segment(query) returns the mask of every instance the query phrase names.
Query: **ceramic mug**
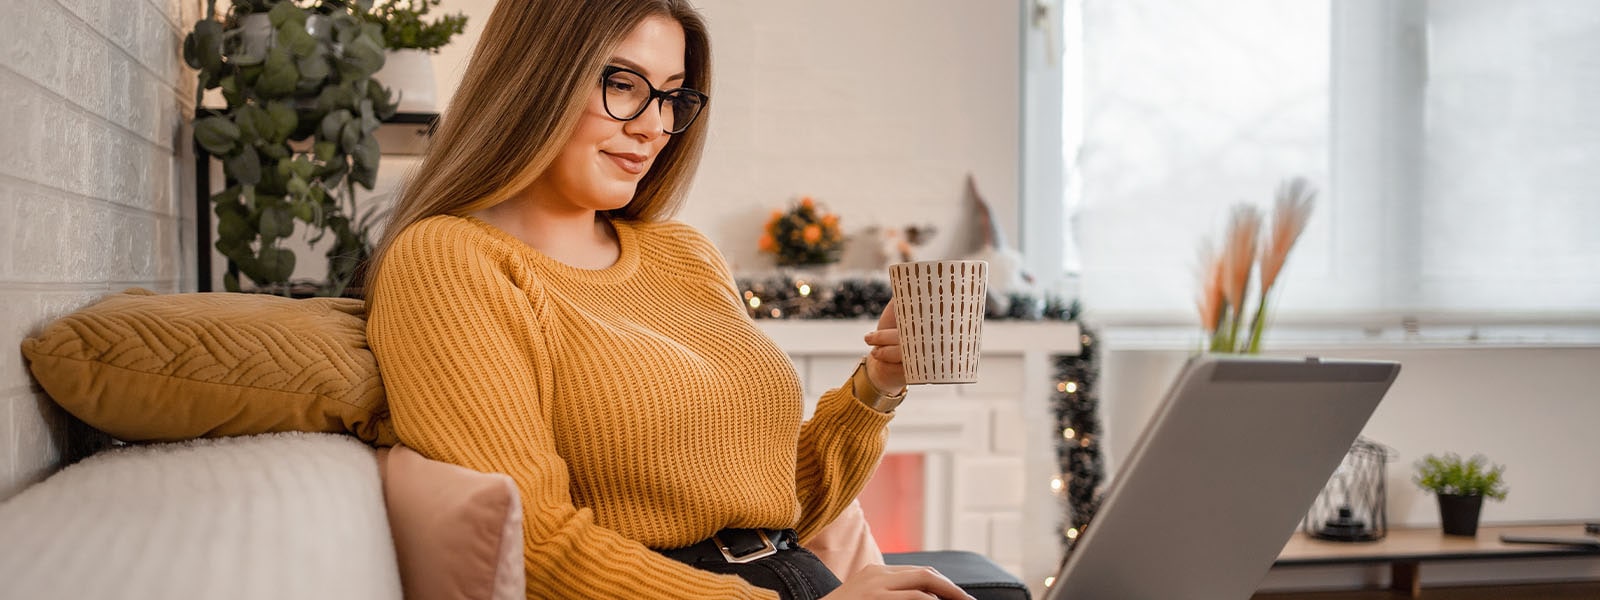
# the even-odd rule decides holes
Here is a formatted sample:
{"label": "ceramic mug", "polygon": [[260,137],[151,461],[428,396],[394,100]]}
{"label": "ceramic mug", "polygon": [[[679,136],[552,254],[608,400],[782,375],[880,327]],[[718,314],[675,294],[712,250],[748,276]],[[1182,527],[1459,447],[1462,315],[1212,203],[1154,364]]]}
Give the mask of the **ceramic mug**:
{"label": "ceramic mug", "polygon": [[982,261],[947,260],[890,264],[889,273],[893,293],[907,384],[944,384],[976,382],[986,299],[987,262]]}

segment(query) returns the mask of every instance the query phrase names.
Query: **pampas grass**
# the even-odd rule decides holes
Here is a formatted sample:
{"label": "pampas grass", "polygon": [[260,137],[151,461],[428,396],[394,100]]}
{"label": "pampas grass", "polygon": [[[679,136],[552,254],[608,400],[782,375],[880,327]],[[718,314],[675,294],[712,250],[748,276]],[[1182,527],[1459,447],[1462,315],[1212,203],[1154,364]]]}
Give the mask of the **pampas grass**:
{"label": "pampas grass", "polygon": [[[1278,185],[1270,226],[1263,237],[1261,212],[1252,204],[1240,204],[1233,207],[1220,251],[1207,239],[1201,246],[1200,295],[1197,301],[1203,330],[1208,334],[1210,352],[1258,353],[1266,321],[1269,295],[1283,269],[1289,254],[1309,219],[1316,193],[1307,180],[1297,177]],[[1246,337],[1240,337],[1251,280],[1258,264],[1260,268],[1257,300]]]}

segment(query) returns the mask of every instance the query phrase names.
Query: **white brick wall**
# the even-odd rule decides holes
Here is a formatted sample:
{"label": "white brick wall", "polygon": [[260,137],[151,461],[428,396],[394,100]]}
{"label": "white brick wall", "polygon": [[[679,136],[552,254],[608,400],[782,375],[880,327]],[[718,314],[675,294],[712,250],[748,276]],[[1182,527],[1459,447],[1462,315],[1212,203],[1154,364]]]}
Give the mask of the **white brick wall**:
{"label": "white brick wall", "polygon": [[180,197],[192,170],[184,121],[193,101],[194,75],[181,64],[181,36],[200,15],[200,0],[7,0],[0,8],[0,184],[0,349],[0,413],[0,501],[57,469],[71,447],[89,441],[28,377],[18,343],[45,323],[109,294],[134,285],[167,292],[193,289],[192,210]]}

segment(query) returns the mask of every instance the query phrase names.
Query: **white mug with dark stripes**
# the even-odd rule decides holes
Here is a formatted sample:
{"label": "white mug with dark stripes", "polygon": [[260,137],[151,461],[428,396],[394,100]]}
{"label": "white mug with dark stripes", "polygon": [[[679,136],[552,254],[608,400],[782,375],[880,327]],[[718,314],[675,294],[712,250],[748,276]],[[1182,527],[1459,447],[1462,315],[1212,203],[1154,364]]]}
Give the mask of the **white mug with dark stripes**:
{"label": "white mug with dark stripes", "polygon": [[907,384],[937,384],[972,383],[977,381],[986,296],[987,261],[945,260],[890,264],[889,271],[894,300]]}

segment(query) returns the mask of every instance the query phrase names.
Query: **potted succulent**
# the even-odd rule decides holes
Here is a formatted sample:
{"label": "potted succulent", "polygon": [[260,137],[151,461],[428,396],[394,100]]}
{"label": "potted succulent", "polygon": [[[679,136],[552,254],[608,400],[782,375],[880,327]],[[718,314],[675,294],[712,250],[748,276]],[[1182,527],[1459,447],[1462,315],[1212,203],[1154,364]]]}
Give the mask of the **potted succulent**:
{"label": "potted succulent", "polygon": [[1417,462],[1417,473],[1413,480],[1419,487],[1437,495],[1443,531],[1446,535],[1475,536],[1484,497],[1503,501],[1508,491],[1503,479],[1504,465],[1491,465],[1483,455],[1475,455],[1465,460],[1455,453],[1447,453],[1442,456],[1429,454]]}
{"label": "potted succulent", "polygon": [[368,249],[361,222],[366,216],[355,205],[355,185],[373,189],[380,155],[374,131],[396,110],[388,92],[371,77],[384,63],[383,39],[379,28],[357,17],[370,7],[370,0],[321,0],[300,5],[293,0],[236,0],[220,19],[211,0],[206,15],[183,40],[183,57],[198,73],[197,107],[205,90],[219,89],[227,106],[216,110],[198,110],[193,135],[206,151],[222,159],[228,186],[211,197],[217,221],[216,249],[229,261],[223,285],[230,291],[242,291],[241,277],[252,281],[256,291],[289,295],[296,256],[280,242],[294,234],[299,222],[310,226],[312,244],[332,234],[327,281],[311,291],[318,295],[344,295]]}
{"label": "potted succulent", "polygon": [[375,76],[399,95],[400,110],[410,112],[435,112],[437,108],[436,90],[432,57],[456,35],[464,31],[468,18],[462,13],[443,15],[431,21],[424,19],[442,0],[382,0],[362,15],[363,19],[380,27],[388,50],[385,67]]}

